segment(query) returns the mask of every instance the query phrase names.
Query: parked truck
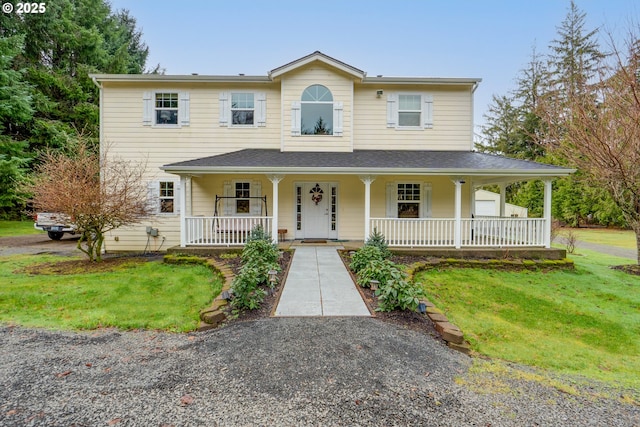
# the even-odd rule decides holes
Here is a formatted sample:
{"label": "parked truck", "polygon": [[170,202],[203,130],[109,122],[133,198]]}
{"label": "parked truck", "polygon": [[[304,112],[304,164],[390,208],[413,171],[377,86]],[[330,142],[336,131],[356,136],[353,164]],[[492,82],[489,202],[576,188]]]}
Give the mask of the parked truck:
{"label": "parked truck", "polygon": [[76,234],[76,227],[67,215],[59,213],[45,213],[36,213],[36,219],[34,224],[34,228],[45,231],[47,232],[50,239],[55,240],[60,240],[65,233]]}

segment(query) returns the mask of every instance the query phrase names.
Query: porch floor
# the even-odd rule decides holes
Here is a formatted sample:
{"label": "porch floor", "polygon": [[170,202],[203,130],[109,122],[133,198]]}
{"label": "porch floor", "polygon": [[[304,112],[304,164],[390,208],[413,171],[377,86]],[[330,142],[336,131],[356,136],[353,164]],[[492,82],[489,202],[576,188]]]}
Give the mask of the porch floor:
{"label": "porch floor", "polygon": [[371,316],[368,309],[339,256],[337,252],[338,246],[311,246],[301,245],[296,246],[291,266],[277,307],[274,316],[300,317],[305,316]]}

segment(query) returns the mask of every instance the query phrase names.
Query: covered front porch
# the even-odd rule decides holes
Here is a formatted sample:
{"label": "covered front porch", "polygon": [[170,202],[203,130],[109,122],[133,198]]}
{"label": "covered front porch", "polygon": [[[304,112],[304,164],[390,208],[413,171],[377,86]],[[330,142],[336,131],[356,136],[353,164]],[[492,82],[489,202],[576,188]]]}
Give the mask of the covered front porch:
{"label": "covered front porch", "polygon": [[[163,166],[165,171],[179,175],[186,196],[180,198],[180,247],[219,247],[243,245],[254,228],[259,225],[277,242],[285,240],[317,239],[341,241],[365,241],[373,231],[382,232],[391,248],[551,248],[551,185],[553,177],[565,175],[572,171],[550,166],[476,153],[458,152],[424,152],[374,151],[339,153],[282,152],[275,150],[244,150],[237,152]],[[542,218],[514,218],[502,216],[481,217],[473,215],[474,190],[484,185],[496,184],[504,188],[510,182],[524,181],[541,178],[544,183],[544,214]],[[211,209],[211,200],[229,189],[233,192],[240,197],[225,197],[233,201],[222,208]],[[248,198],[264,199],[264,206],[260,207]],[[205,203],[210,214],[201,208]]]}

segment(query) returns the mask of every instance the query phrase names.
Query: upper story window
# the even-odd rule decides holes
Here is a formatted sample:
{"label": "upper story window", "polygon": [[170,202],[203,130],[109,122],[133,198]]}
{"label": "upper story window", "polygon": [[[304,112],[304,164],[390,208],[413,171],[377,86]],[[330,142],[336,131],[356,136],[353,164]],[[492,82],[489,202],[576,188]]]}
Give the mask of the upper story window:
{"label": "upper story window", "polygon": [[223,127],[262,127],[266,126],[266,94],[263,92],[238,91],[236,92],[220,92],[219,97],[219,125]]}
{"label": "upper story window", "polygon": [[401,129],[429,129],[433,127],[433,97],[431,94],[419,93],[394,93],[388,95],[387,102],[387,127],[391,127]]}
{"label": "upper story window", "polygon": [[292,106],[291,121],[292,135],[296,136],[301,135],[328,135],[341,136],[343,125],[343,103],[339,101],[335,101],[331,92],[327,87],[319,84],[308,86],[303,92],[300,101],[293,101]]}
{"label": "upper story window", "polygon": [[167,91],[156,91],[154,92],[143,92],[143,125],[149,126],[168,127],[175,127],[186,126],[190,124],[189,113],[189,92]]}
{"label": "upper story window", "polygon": [[155,124],[163,124],[178,125],[178,93],[155,93]]}
{"label": "upper story window", "polygon": [[321,85],[312,85],[303,92],[301,99],[301,133],[304,135],[333,135],[333,97],[329,89]]}
{"label": "upper story window", "polygon": [[232,125],[254,125],[254,93],[231,93],[231,111]]}
{"label": "upper story window", "polygon": [[421,126],[421,116],[422,114],[421,95],[404,95],[400,94],[398,100],[398,126],[411,126],[416,127]]}

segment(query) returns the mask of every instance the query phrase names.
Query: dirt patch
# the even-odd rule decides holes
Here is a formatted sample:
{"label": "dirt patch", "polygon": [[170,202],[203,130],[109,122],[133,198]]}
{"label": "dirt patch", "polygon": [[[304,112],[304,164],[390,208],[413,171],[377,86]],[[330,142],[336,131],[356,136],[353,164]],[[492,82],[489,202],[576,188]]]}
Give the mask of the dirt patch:
{"label": "dirt patch", "polygon": [[104,258],[101,262],[90,262],[86,259],[61,261],[42,263],[31,265],[16,271],[16,273],[35,275],[62,275],[85,274],[107,272],[114,271],[151,261],[155,261],[162,258],[157,256],[151,257],[142,257],[120,256],[119,257]]}
{"label": "dirt patch", "polygon": [[628,274],[640,276],[640,265],[636,264],[632,264],[630,265],[626,265],[612,266],[611,268],[613,269],[622,271]]}

